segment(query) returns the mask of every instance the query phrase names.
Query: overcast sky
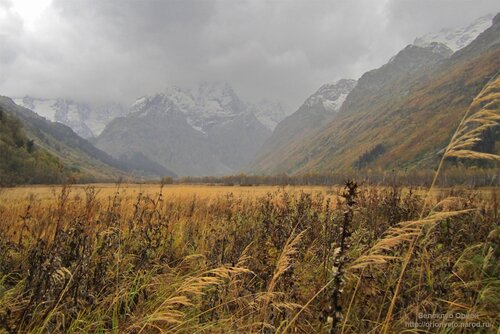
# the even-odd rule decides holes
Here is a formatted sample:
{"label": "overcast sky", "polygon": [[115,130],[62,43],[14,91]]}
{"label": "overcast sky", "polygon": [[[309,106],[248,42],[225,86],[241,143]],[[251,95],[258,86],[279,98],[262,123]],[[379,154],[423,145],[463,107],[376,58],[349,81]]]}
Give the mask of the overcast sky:
{"label": "overcast sky", "polygon": [[322,84],[344,78],[357,78],[367,71],[380,66],[416,37],[445,27],[462,26],[485,14],[500,11],[499,0],[417,0],[411,1],[391,0],[302,0],[245,1],[241,0],[182,0],[176,1],[116,0],[0,0],[0,95],[48,97],[64,97],[88,101],[117,100],[128,104],[140,96],[160,91],[169,85],[190,86],[202,81],[227,81],[245,101],[257,101],[262,98],[281,101],[289,108],[295,109]]}

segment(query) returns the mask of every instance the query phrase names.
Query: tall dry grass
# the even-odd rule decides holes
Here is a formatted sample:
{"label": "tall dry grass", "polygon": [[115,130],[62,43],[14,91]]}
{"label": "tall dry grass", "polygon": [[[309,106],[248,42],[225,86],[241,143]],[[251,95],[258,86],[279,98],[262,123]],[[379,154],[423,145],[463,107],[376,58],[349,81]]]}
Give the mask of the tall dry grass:
{"label": "tall dry grass", "polygon": [[[332,327],[330,322],[332,296],[336,290],[344,318],[337,328],[337,332],[361,333],[380,330],[383,321],[379,311],[389,308],[395,280],[390,270],[401,268],[398,262],[407,242],[400,237],[425,225],[430,233],[418,245],[414,263],[408,270],[395,309],[397,315],[391,322],[391,332],[406,328],[403,320],[413,318],[417,303],[438,312],[456,312],[459,305],[469,307],[496,326],[499,319],[488,310],[497,296],[495,272],[495,246],[490,232],[495,230],[498,214],[490,193],[456,189],[435,193],[430,199],[433,214],[419,223],[415,223],[423,204],[422,194],[411,189],[360,187],[352,207],[349,242],[343,257],[337,256],[346,215],[347,204],[341,193],[327,198],[323,192],[311,193],[291,192],[277,189],[266,195],[249,196],[230,194],[207,197],[175,197],[159,189],[156,194],[136,194],[135,199],[127,195],[124,186],[114,187],[114,193],[106,197],[99,196],[99,190],[88,186],[83,193],[69,186],[54,194],[52,201],[37,201],[35,196],[21,201],[4,196],[0,201],[0,328],[7,333],[88,333],[103,332],[126,333],[328,333]],[[342,290],[335,285],[335,268],[340,260],[345,267]],[[432,289],[421,282],[420,260],[426,255],[424,281],[434,281]],[[459,214],[448,214],[448,208],[453,208]],[[452,190],[454,198],[443,200]],[[482,273],[477,274],[478,256]],[[420,285],[421,292],[417,295],[412,294]],[[440,290],[438,297],[431,294]]]}

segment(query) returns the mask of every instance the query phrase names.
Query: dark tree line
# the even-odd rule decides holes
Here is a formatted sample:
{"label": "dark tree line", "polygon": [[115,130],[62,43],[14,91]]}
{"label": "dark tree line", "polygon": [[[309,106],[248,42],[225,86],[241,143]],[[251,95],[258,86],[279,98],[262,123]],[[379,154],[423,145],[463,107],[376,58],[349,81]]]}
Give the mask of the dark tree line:
{"label": "dark tree line", "polygon": [[[277,175],[254,175],[242,174],[223,176],[183,177],[175,180],[176,183],[197,184],[211,184],[231,186],[235,185],[242,186],[267,185],[339,185],[344,183],[348,179],[355,179],[364,184],[379,185],[391,185],[397,182],[398,184],[410,186],[427,186],[431,184],[434,177],[434,170],[414,170],[410,171],[406,170],[399,171],[393,170],[389,171],[379,170],[351,170],[353,171],[338,173],[310,173],[298,175],[279,174]],[[441,173],[437,184],[444,186],[455,185],[478,186],[493,186],[500,185],[500,171],[496,168],[469,168],[462,166],[452,166]]]}

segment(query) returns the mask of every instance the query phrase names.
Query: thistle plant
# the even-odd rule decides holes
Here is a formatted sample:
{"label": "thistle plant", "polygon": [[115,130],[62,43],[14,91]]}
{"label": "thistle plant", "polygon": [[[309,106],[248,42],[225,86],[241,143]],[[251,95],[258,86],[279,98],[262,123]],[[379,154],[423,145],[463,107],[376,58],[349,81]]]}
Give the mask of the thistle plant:
{"label": "thistle plant", "polygon": [[345,200],[345,209],[343,213],[343,217],[342,224],[340,228],[340,239],[337,246],[334,251],[333,257],[334,257],[332,270],[333,276],[333,291],[331,297],[331,302],[329,310],[330,315],[328,319],[331,320],[331,326],[330,333],[332,334],[337,332],[337,327],[343,319],[342,308],[340,299],[345,285],[344,278],[345,266],[348,261],[347,251],[350,249],[351,224],[353,219],[354,206],[356,203],[355,199],[357,195],[358,184],[352,180],[346,181],[344,191],[341,195]]}

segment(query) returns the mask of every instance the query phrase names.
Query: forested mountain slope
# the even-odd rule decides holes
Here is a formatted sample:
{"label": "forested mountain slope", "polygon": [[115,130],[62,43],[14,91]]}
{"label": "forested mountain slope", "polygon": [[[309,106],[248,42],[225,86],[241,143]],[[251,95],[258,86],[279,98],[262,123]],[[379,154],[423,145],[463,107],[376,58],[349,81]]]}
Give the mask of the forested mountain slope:
{"label": "forested mountain slope", "polygon": [[[23,129],[22,131],[26,140],[31,141],[35,151],[43,152],[45,158],[55,162],[61,170],[62,175],[71,175],[81,181],[115,180],[119,177],[125,177],[129,175],[124,171],[124,167],[106,153],[94,147],[91,143],[75,134],[70,128],[62,124],[48,121],[30,110],[15,104],[10,98],[0,96],[0,109],[11,118],[16,120]],[[20,171],[21,178],[26,181],[30,179],[29,175],[22,175],[25,173]],[[13,157],[7,156],[4,161],[10,164]],[[53,174],[50,170],[47,170],[49,176]],[[53,179],[47,181],[53,182]],[[39,182],[46,182],[41,180]]]}
{"label": "forested mountain slope", "polygon": [[8,185],[26,183],[59,182],[63,176],[60,167],[60,163],[58,159],[43,149],[36,147],[33,140],[29,139],[26,135],[21,121],[8,113],[7,113],[0,104],[0,185]]}

